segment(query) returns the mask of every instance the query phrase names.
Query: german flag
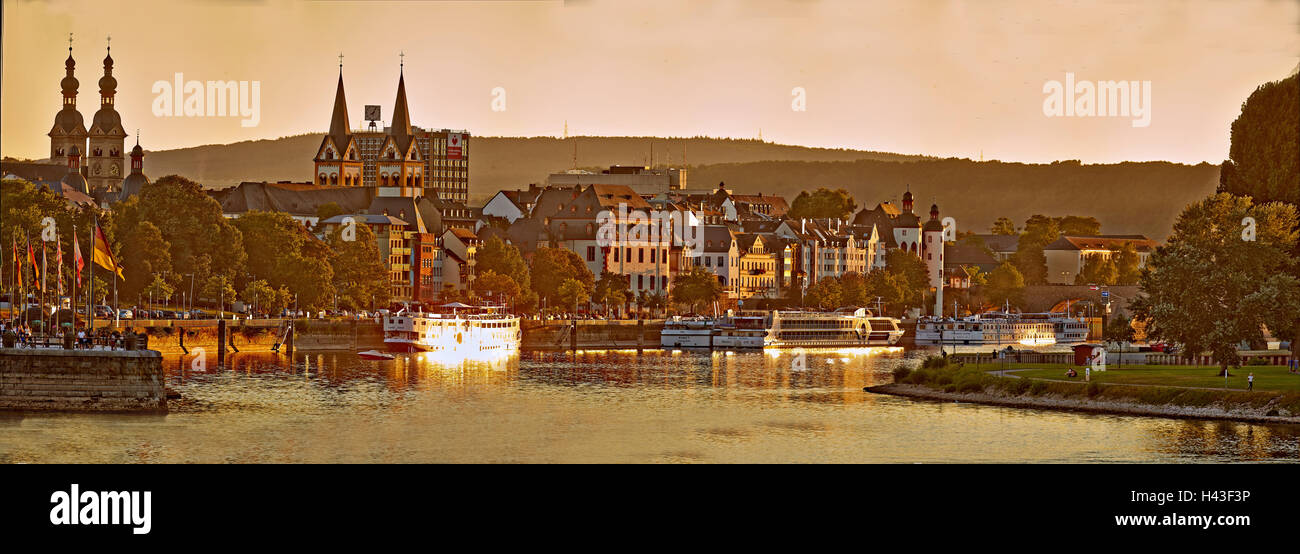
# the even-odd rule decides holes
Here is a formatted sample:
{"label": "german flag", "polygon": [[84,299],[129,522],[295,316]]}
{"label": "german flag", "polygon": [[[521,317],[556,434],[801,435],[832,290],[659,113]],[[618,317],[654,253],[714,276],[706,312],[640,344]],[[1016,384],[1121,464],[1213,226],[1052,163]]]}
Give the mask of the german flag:
{"label": "german flag", "polygon": [[124,279],[121,267],[112,253],[109,244],[100,227],[97,224],[94,231],[92,253],[92,262],[112,272],[116,273],[118,277]]}

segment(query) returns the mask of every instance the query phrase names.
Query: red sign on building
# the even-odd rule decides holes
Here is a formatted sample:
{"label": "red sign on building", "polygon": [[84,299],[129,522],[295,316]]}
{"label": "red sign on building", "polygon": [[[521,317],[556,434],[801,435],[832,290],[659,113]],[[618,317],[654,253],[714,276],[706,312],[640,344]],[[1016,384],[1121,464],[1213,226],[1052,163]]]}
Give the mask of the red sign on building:
{"label": "red sign on building", "polygon": [[447,159],[462,159],[462,134],[458,133],[449,133],[447,140]]}

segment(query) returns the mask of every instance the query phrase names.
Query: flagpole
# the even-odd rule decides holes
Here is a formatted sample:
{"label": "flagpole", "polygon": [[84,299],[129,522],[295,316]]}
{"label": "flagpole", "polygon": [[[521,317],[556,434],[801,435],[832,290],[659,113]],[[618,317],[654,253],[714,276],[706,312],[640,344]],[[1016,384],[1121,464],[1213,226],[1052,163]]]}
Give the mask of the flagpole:
{"label": "flagpole", "polygon": [[89,322],[87,334],[91,337],[91,346],[93,350],[94,317],[95,307],[93,303],[93,297],[94,289],[93,285],[94,273],[94,263],[93,259],[94,251],[94,230],[98,227],[97,219],[97,215],[92,212],[93,222],[92,228],[90,234],[90,244],[92,251],[92,259],[89,265],[88,292],[88,308]]}
{"label": "flagpole", "polygon": [[44,311],[47,300],[47,278],[48,274],[47,253],[45,242],[42,237],[42,257],[41,280],[41,298],[42,324],[45,328],[47,337],[49,332],[48,320],[43,319],[47,316]]}
{"label": "flagpole", "polygon": [[[26,300],[27,290],[29,287],[24,286],[23,297],[23,321],[25,326],[31,324],[28,316],[28,310],[26,304]],[[25,229],[24,234],[26,251],[30,252],[30,238],[29,234]],[[25,260],[24,266],[29,261],[30,260]],[[26,254],[23,258],[27,258]],[[23,285],[26,285],[25,281]]]}

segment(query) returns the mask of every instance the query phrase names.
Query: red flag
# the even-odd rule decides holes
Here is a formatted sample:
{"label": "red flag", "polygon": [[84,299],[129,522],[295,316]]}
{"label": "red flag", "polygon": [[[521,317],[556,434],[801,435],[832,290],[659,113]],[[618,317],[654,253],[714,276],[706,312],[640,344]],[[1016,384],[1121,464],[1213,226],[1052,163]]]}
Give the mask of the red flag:
{"label": "red flag", "polygon": [[27,244],[28,260],[32,267],[34,273],[33,280],[33,286],[40,290],[40,270],[36,263],[36,259],[34,254],[34,250],[28,240]]}
{"label": "red flag", "polygon": [[74,225],[74,234],[73,238],[74,250],[73,254],[76,277],[75,283],[78,287],[82,286],[82,271],[85,265],[85,263],[79,248],[79,242],[76,238],[76,229]]}

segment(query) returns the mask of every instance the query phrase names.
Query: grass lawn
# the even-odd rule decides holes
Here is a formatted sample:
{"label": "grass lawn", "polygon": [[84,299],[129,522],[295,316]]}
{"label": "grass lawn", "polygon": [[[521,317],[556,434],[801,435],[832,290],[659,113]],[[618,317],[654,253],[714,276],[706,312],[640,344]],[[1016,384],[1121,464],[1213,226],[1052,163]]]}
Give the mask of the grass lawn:
{"label": "grass lawn", "polygon": [[[1210,366],[1164,366],[1126,365],[1121,368],[1113,365],[1108,365],[1108,371],[1092,373],[1092,380],[1106,384],[1134,384],[1185,387],[1224,388],[1225,380],[1217,375],[1219,368]],[[1230,369],[1226,387],[1236,390],[1246,390],[1248,375],[1253,372],[1255,376],[1255,390],[1285,391],[1300,391],[1300,375],[1288,373],[1284,366],[1247,366],[1237,369]],[[1013,372],[1019,377],[1066,381],[1064,373],[1071,366],[1066,364],[1006,364],[1007,370],[1021,370]],[[967,368],[974,367],[987,370],[1003,369],[1002,364],[966,364]],[[1076,367],[1080,377],[1069,381],[1082,382],[1084,371],[1082,367]]]}

